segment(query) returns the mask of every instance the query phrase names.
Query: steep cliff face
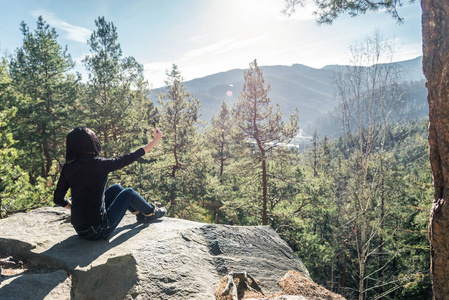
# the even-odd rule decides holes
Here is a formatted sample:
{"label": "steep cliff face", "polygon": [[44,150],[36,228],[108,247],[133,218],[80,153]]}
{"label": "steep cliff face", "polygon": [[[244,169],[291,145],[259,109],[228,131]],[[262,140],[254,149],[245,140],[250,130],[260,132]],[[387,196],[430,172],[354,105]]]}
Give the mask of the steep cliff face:
{"label": "steep cliff face", "polygon": [[70,213],[62,208],[43,208],[26,213],[15,215],[0,221],[0,253],[12,255],[25,261],[31,271],[12,276],[6,276],[0,284],[0,299],[11,299],[42,298],[51,299],[214,299],[214,290],[219,284],[220,278],[230,272],[247,272],[262,282],[267,292],[277,292],[279,288],[277,281],[290,270],[297,271],[308,277],[308,272],[300,260],[282,239],[268,226],[244,227],[206,224],[171,218],[163,218],[157,222],[149,224],[136,224],[134,216],[127,214],[113,236],[104,241],[85,241],[78,237],[70,224]]}

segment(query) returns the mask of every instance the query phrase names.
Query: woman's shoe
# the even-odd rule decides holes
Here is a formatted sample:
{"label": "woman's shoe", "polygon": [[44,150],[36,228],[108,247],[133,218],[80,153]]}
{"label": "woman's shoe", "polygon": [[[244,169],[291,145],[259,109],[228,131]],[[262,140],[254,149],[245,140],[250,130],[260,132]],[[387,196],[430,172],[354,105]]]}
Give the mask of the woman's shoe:
{"label": "woman's shoe", "polygon": [[156,207],[155,208],[152,214],[146,215],[144,215],[144,223],[148,223],[160,218],[164,216],[166,212],[165,206],[160,208]]}
{"label": "woman's shoe", "polygon": [[136,216],[136,219],[137,223],[143,223],[145,219],[144,213],[143,215],[140,211]]}

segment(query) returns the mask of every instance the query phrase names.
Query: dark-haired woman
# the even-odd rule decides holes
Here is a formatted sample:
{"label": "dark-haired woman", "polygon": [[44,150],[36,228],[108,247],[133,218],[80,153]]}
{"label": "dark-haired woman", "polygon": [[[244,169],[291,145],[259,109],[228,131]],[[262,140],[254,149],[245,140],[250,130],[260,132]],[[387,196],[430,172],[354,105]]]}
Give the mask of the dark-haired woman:
{"label": "dark-haired woman", "polygon": [[[99,141],[94,132],[87,127],[78,127],[70,131],[66,139],[66,162],[63,167],[54,194],[54,203],[71,210],[71,222],[80,237],[91,240],[106,239],[116,228],[128,209],[135,215],[138,222],[150,222],[165,215],[165,208],[159,208],[147,203],[137,192],[130,188],[125,189],[116,183],[107,189],[108,173],[122,168],[132,163],[155,147],[164,135],[155,127],[153,141],[131,153],[115,158],[103,158],[99,157],[101,149]],[[71,189],[71,201],[64,198],[69,188]]]}

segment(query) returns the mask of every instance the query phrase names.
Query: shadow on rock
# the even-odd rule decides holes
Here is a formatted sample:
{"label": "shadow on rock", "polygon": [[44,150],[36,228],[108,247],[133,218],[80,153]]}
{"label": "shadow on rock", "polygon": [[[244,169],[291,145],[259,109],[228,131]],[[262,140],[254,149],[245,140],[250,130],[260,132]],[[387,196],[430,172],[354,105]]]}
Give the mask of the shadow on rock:
{"label": "shadow on rock", "polygon": [[23,273],[19,275],[8,277],[3,280],[1,289],[0,290],[0,299],[70,299],[71,287],[71,283],[65,271],[60,270],[58,271],[41,274],[27,274]]}
{"label": "shadow on rock", "polygon": [[[0,299],[124,299],[128,295],[133,295],[133,288],[138,280],[136,261],[132,253],[139,240],[136,236],[144,229],[151,225],[134,223],[134,218],[129,216],[122,226],[118,227],[107,240],[89,241],[77,236],[67,219],[67,214],[58,211],[42,210],[35,212],[38,216],[33,215],[33,212],[19,216],[17,223],[26,222],[31,219],[40,222],[31,226],[36,230],[29,230],[22,235],[23,241],[19,241],[11,234],[5,234],[5,237],[0,237],[0,241],[4,241],[0,246],[0,251],[4,253],[11,253],[27,261],[31,270],[22,274],[3,278],[1,284]],[[5,233],[11,233],[11,229],[18,226],[11,217],[10,223],[2,223]]]}
{"label": "shadow on rock", "polygon": [[147,225],[140,224],[134,223],[136,224],[130,224],[117,228],[109,238],[108,240],[101,240],[95,241],[85,240],[76,235],[73,235],[53,246],[39,255],[42,256],[57,263],[59,267],[61,267],[60,263],[63,263],[63,268],[70,270],[73,270],[77,268],[85,268],[91,264],[102,255],[116,247],[123,244],[136,235],[143,229],[147,227]]}
{"label": "shadow on rock", "polygon": [[138,292],[132,290],[138,281],[136,263],[135,258],[131,255],[126,255],[108,259],[106,263],[93,267],[86,271],[76,270],[72,273],[74,280],[72,288],[74,299],[116,299],[118,300],[125,299],[127,295],[139,294]]}

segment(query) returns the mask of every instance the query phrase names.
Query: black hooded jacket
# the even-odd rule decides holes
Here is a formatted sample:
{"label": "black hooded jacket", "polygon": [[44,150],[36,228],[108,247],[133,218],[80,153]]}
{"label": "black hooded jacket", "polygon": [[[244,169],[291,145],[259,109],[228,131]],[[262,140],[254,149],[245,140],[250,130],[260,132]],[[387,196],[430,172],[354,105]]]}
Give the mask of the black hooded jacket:
{"label": "black hooded jacket", "polygon": [[54,194],[54,203],[64,207],[68,205],[68,200],[64,198],[69,188],[71,189],[72,206],[71,209],[71,223],[77,231],[81,231],[93,226],[101,224],[106,218],[106,211],[104,197],[105,188],[108,180],[108,174],[113,171],[120,169],[132,163],[145,154],[145,150],[141,148],[133,152],[116,158],[101,158],[93,155],[89,157],[79,158],[65,163],[62,169]]}

